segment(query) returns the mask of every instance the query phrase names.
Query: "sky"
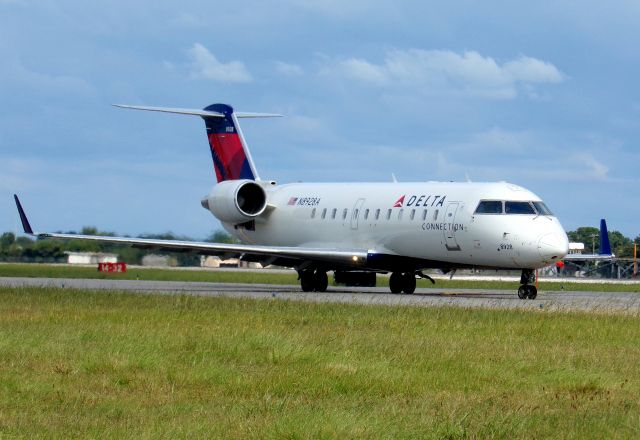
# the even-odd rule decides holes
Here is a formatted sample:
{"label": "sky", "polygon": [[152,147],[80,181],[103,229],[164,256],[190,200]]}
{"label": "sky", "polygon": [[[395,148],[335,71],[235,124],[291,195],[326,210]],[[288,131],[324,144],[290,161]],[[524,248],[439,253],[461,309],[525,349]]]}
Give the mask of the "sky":
{"label": "sky", "polygon": [[222,101],[241,111],[282,113],[285,118],[242,121],[242,128],[261,177],[283,183],[299,181],[391,181],[392,172],[401,181],[509,181],[526,187],[543,199],[568,230],[597,224],[605,216],[610,227],[632,238],[640,235],[639,159],[640,119],[640,25],[640,3],[634,0],[602,2],[596,0],[519,2],[496,1],[378,1],[298,0],[225,2],[184,0],[180,2],[155,1],[0,0],[0,232],[21,230],[12,195],[18,193],[36,231],[74,231],[90,225],[106,231],[132,235],[167,232],[202,239],[221,227],[215,218],[199,204],[216,182],[202,120],[196,117],[140,112],[115,108],[116,103],[173,107],[200,108]]}

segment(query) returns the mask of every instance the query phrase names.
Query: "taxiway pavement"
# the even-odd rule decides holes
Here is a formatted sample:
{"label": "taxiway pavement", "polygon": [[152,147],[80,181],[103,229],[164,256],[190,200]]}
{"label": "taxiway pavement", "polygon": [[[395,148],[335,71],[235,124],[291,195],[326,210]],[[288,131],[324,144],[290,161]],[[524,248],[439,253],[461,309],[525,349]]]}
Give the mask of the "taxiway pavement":
{"label": "taxiway pavement", "polygon": [[74,289],[85,289],[101,291],[117,291],[153,294],[179,294],[241,298],[293,300],[297,301],[347,303],[375,305],[394,305],[430,307],[443,306],[474,308],[561,311],[578,311],[611,314],[623,314],[640,316],[640,293],[618,292],[540,291],[536,300],[519,300],[515,291],[503,290],[450,289],[440,288],[420,288],[412,295],[396,295],[389,293],[387,288],[359,288],[331,287],[325,292],[301,292],[299,286],[289,285],[248,284],[197,282],[130,280],[4,277],[0,279],[0,285],[18,287],[54,287]]}

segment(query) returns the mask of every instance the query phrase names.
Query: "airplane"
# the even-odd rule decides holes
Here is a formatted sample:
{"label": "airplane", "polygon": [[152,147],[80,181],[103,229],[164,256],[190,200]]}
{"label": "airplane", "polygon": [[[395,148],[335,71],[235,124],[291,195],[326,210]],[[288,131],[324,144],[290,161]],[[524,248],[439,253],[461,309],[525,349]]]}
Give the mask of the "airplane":
{"label": "airplane", "polygon": [[137,247],[165,251],[178,251],[231,257],[294,268],[298,273],[302,291],[324,292],[328,285],[327,271],[334,271],[335,281],[354,285],[375,285],[376,273],[390,273],[389,288],[392,293],[414,294],[417,276],[434,282],[423,270],[439,269],[446,273],[464,268],[521,270],[521,283],[517,292],[520,299],[536,299],[535,270],[561,260],[568,253],[568,238],[559,221],[539,197],[523,187],[505,182],[475,183],[471,182],[307,183],[278,184],[274,181],[260,179],[239,124],[239,118],[277,117],[282,115],[237,112],[227,104],[213,104],[201,110],[127,105],[115,105],[122,108],[197,116],[204,120],[217,183],[201,203],[242,244],[232,244],[34,232],[18,198],[14,197],[25,233],[41,238],[78,239],[127,244]]}
{"label": "airplane", "polygon": [[599,236],[600,242],[599,253],[595,254],[595,253],[588,254],[576,253],[567,254],[563,260],[572,262],[589,261],[609,261],[615,259],[615,254],[612,253],[608,233],[606,220],[601,218],[600,223]]}

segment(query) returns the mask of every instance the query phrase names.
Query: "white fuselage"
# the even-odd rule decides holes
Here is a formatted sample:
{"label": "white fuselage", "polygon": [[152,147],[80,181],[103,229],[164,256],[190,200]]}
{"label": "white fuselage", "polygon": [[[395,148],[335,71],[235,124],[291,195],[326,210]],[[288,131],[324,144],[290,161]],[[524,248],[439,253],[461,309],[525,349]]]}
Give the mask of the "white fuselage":
{"label": "white fuselage", "polygon": [[476,214],[475,210],[481,200],[540,202],[539,197],[524,188],[508,183],[464,183],[442,182],[407,183],[302,183],[277,185],[261,182],[267,194],[269,208],[255,220],[255,230],[223,222],[225,229],[245,243],[280,246],[300,246],[318,248],[365,248],[371,253],[415,258],[434,262],[433,267],[439,267],[438,262],[456,266],[532,269],[546,266],[564,257],[568,250],[567,236],[558,219],[551,215],[529,214]]}

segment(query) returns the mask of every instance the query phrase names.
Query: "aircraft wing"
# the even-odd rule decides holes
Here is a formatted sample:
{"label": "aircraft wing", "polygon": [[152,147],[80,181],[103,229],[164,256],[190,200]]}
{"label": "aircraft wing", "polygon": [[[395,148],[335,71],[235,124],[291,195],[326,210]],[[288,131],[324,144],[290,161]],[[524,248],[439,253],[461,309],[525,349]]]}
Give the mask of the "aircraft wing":
{"label": "aircraft wing", "polygon": [[279,264],[294,267],[303,266],[306,261],[321,262],[339,266],[360,267],[365,265],[367,261],[368,249],[315,248],[216,243],[189,241],[121,237],[39,232],[34,232],[23,209],[18,197],[14,195],[24,231],[27,234],[41,238],[84,240],[129,245],[140,248],[179,252],[191,252],[206,255],[214,255],[228,257],[238,257],[250,261],[259,261],[265,264]]}

